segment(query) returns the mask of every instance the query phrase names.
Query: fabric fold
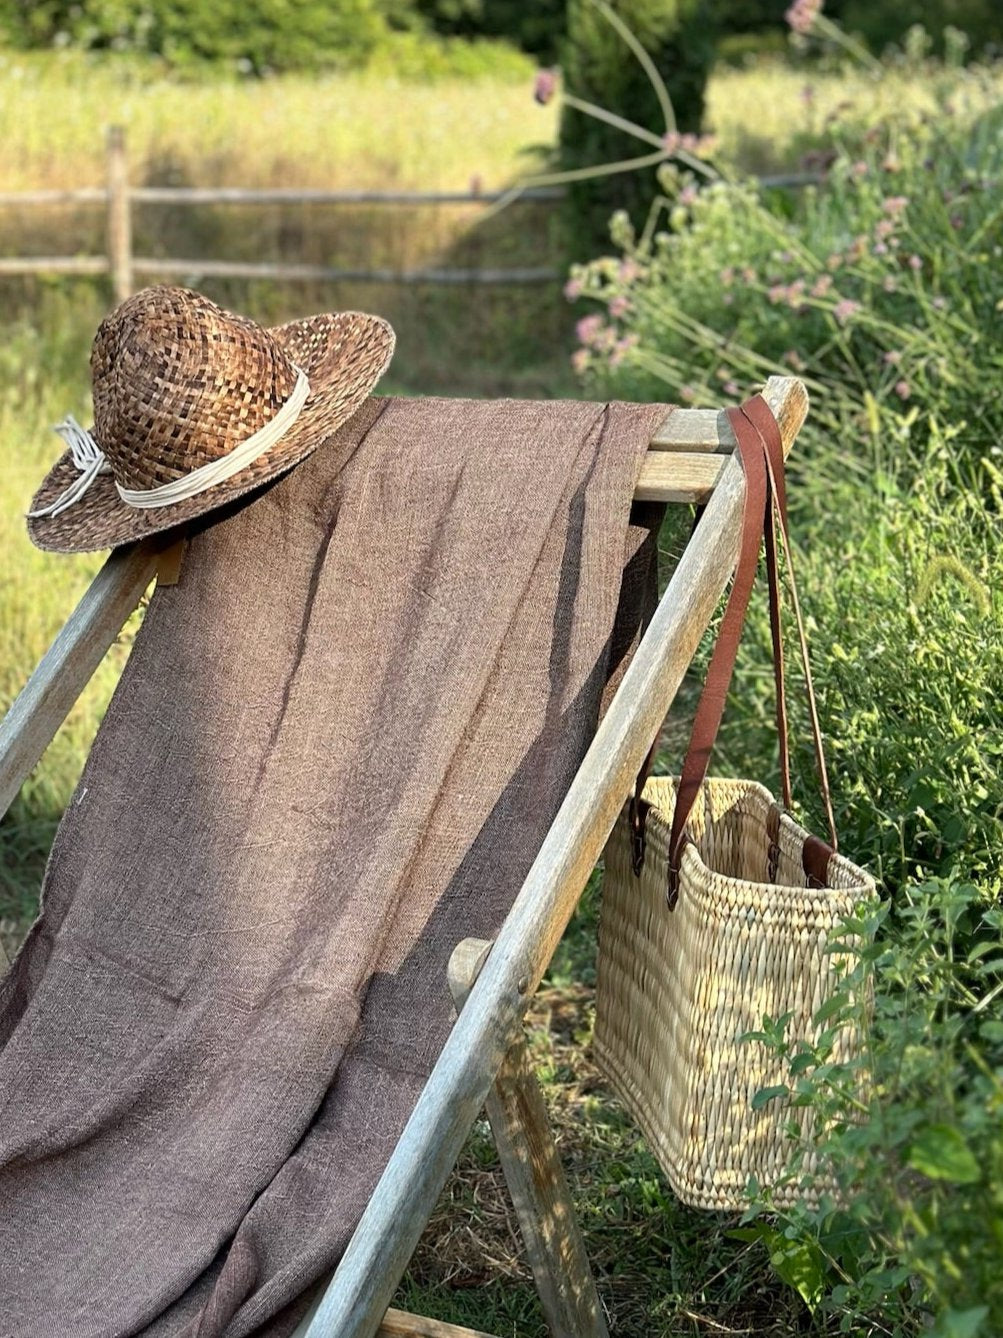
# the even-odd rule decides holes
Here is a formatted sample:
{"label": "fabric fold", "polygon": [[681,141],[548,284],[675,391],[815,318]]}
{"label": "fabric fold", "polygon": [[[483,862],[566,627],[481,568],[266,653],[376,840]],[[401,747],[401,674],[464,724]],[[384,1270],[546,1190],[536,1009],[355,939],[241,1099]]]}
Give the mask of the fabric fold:
{"label": "fabric fold", "polygon": [[101,1338],[139,1334],[218,1338],[290,1334],[317,1280],[338,1261],[452,1024],[444,966],[459,938],[495,935],[560,804],[653,599],[656,509],[629,515],[640,460],[667,406],[371,399],[337,435],[338,474],[325,473],[326,447],[247,506],[192,538],[179,585],[157,590],[50,856],[40,917],[0,990],[0,1279],[5,1333],[14,1338]]}

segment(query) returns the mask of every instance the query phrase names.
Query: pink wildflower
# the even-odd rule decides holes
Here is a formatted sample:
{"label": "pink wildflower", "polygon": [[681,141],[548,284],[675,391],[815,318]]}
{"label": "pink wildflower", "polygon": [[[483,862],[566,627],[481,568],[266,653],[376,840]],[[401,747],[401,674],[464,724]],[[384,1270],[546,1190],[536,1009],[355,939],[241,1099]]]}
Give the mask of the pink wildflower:
{"label": "pink wildflower", "polygon": [[676,131],[667,131],[662,138],[662,145],[668,154],[674,154],[680,146],[682,136]]}
{"label": "pink wildflower", "polygon": [[797,351],[793,349],[789,349],[782,355],[782,360],[795,371],[803,370],[805,366],[804,361]]}
{"label": "pink wildflower", "polygon": [[630,308],[631,304],[628,298],[623,295],[618,295],[610,301],[608,308],[611,317],[618,319],[624,315]]}
{"label": "pink wildflower", "polygon": [[832,286],[833,280],[829,274],[824,274],[818,278],[811,290],[812,296],[818,298],[824,297],[828,293]]}
{"label": "pink wildflower", "polygon": [[753,268],[748,266],[743,268],[741,277],[746,284],[755,284],[758,280],[758,276],[756,270]]}
{"label": "pink wildflower", "polygon": [[729,266],[719,272],[719,280],[724,287],[729,287],[734,283],[735,277],[735,272],[734,268]]}
{"label": "pink wildflower", "polygon": [[698,197],[697,187],[689,183],[680,193],[678,198],[680,204],[688,207],[694,204]]}
{"label": "pink wildflower", "polygon": [[862,160],[858,160],[852,164],[850,171],[852,176],[859,179],[865,177],[869,171],[869,167],[866,161]]}
{"label": "pink wildflower", "polygon": [[618,271],[618,277],[620,281],[625,284],[631,283],[640,275],[641,269],[633,259],[627,258],[620,263]]}
{"label": "pink wildflower", "polygon": [[895,229],[895,222],[891,219],[886,218],[878,221],[875,227],[875,234],[878,238],[883,240],[889,237]]}
{"label": "pink wildflower", "polygon": [[900,350],[888,350],[883,355],[883,361],[886,365],[895,366],[900,364],[903,356]]}
{"label": "pink wildflower", "polygon": [[591,314],[580,319],[576,324],[576,334],[580,344],[586,347],[595,345],[603,331],[604,325],[601,315]]}
{"label": "pink wildflower", "polygon": [[776,305],[785,299],[787,292],[786,286],[782,284],[774,284],[767,289],[767,298],[770,303]]}
{"label": "pink wildflower", "polygon": [[540,69],[536,75],[533,92],[534,99],[541,106],[546,105],[551,101],[556,91],[557,83],[557,77],[555,71],[551,69]]}
{"label": "pink wildflower", "polygon": [[723,386],[723,389],[726,394],[733,397],[738,397],[740,393],[738,385],[732,380],[728,380]]}
{"label": "pink wildflower", "polygon": [[581,278],[573,277],[566,282],[563,289],[564,297],[570,302],[574,302],[581,296],[583,289],[583,284]]}
{"label": "pink wildflower", "polygon": [[785,18],[791,29],[796,33],[803,35],[808,34],[822,9],[822,0],[794,0],[785,13]]}
{"label": "pink wildflower", "polygon": [[877,256],[883,256],[889,254],[889,248],[885,242],[878,242],[873,249],[873,254]]}
{"label": "pink wildflower", "polygon": [[692,403],[697,397],[695,389],[691,386],[687,384],[680,388],[680,399],[687,403]]}
{"label": "pink wildflower", "polygon": [[848,321],[861,310],[861,304],[853,299],[843,298],[835,306],[833,310],[833,315],[840,324],[844,324]]}
{"label": "pink wildflower", "polygon": [[921,258],[917,254],[912,254],[909,258],[908,264],[912,270],[917,272],[923,269],[923,263]]}
{"label": "pink wildflower", "polygon": [[896,216],[902,213],[908,205],[909,201],[908,197],[902,196],[893,196],[885,199],[882,204],[883,211],[887,214],[892,216]]}
{"label": "pink wildflower", "polygon": [[904,379],[900,379],[895,385],[895,393],[903,400],[907,400],[911,394],[911,388],[908,382]]}
{"label": "pink wildflower", "polygon": [[628,334],[618,341],[611,352],[609,361],[611,367],[617,367],[622,361],[626,354],[639,343],[637,334]]}
{"label": "pink wildflower", "polygon": [[572,368],[576,374],[581,375],[587,370],[590,360],[590,356],[588,352],[585,348],[578,348],[571,356],[570,360]]}

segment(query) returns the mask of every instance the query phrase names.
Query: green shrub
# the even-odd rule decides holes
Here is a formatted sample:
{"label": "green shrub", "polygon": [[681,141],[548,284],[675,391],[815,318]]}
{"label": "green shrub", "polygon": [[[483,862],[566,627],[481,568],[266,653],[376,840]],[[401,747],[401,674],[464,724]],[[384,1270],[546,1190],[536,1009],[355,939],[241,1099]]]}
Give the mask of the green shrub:
{"label": "green shrub", "polygon": [[153,0],[140,7],[121,0],[89,0],[74,5],[55,0],[30,5],[21,0],[0,0],[0,32],[8,42],[23,47],[70,46],[99,51],[133,51],[161,57],[173,67],[201,69],[212,62],[251,74],[297,70],[356,68],[375,64],[400,77],[480,76],[487,73],[527,78],[526,58],[501,41],[447,41],[428,31],[426,21],[409,0],[260,0]]}
{"label": "green shrub", "polygon": [[205,60],[230,62],[254,72],[316,67],[334,62],[344,65],[361,64],[373,52],[388,29],[385,5],[379,0],[340,0],[334,5],[321,0],[191,0],[153,0],[139,7],[124,0],[88,0],[74,4],[51,0],[38,4],[6,0],[0,6],[0,26],[14,43],[27,46],[73,45],[97,49],[136,50],[159,55],[177,66]]}
{"label": "green shrub", "polygon": [[426,16],[436,31],[449,35],[467,38],[484,37],[505,39],[547,64],[556,61],[565,26],[565,0],[536,0],[530,5],[521,0],[417,0],[418,11]]}
{"label": "green shrub", "polygon": [[[873,1092],[862,1108],[854,1105],[854,1075],[832,1069],[824,1052],[796,1057],[790,1085],[825,1117],[829,1150],[846,1197],[775,1221],[761,1200],[748,1231],[764,1241],[779,1275],[800,1292],[822,1333],[991,1338],[1003,1331],[1003,1297],[998,1266],[1003,1232],[1003,889],[1003,730],[998,705],[1003,695],[1003,339],[1000,332],[1001,112],[974,119],[945,99],[933,118],[906,117],[863,128],[847,120],[819,150],[831,160],[825,184],[796,197],[743,183],[700,184],[674,166],[661,168],[663,195],[640,230],[621,212],[612,227],[616,253],[574,270],[567,294],[599,303],[580,322],[575,364],[601,394],[715,404],[742,399],[773,372],[797,372],[809,383],[813,411],[792,465],[795,552],[843,847],[878,875],[889,898],[866,967],[874,969],[875,1011],[866,1058]],[[777,779],[767,616],[762,598],[753,607],[715,762],[721,772]],[[822,831],[803,711],[794,719],[796,790],[812,827]],[[777,1020],[765,1033],[785,1045]]]}
{"label": "green shrub", "polygon": [[987,48],[999,50],[1003,45],[1003,14],[997,0],[884,0],[879,6],[868,0],[843,0],[838,15],[842,23],[865,39],[873,50],[878,53],[893,44],[902,44],[912,25],[922,25],[931,35],[935,49],[941,55],[944,51],[946,29],[953,28],[967,34],[973,54],[983,53]]}
{"label": "green shrub", "polygon": [[[705,85],[713,54],[712,30],[700,0],[621,0],[614,10],[651,58],[669,93],[676,124],[669,126],[648,73],[612,27],[596,0],[567,0],[567,34],[561,59],[565,89],[577,98],[613,111],[658,136],[674,129],[683,132],[699,131],[703,113]],[[637,173],[587,180],[572,184],[569,190],[569,211],[578,255],[591,254],[606,228],[606,221],[615,204],[634,214],[646,205],[649,187]],[[638,156],[637,140],[565,103],[562,109],[560,136],[562,166],[572,171]]]}
{"label": "green shrub", "polygon": [[[763,1239],[777,1267],[831,1332],[904,1338],[931,1333],[938,1338],[993,1338],[1003,1331],[1003,1273],[998,1266],[1003,1240],[1003,1024],[989,1007],[1003,992],[1002,911],[988,907],[971,883],[931,880],[909,889],[891,913],[886,909],[850,923],[844,945],[853,964],[842,991],[825,1006],[826,1033],[816,1051],[786,1041],[782,1020],[769,1020],[751,1039],[777,1051],[788,1064],[788,1089],[796,1105],[812,1107],[821,1136],[817,1144],[840,1189],[817,1204],[784,1211],[777,1222],[769,1195],[760,1195],[747,1217],[755,1224],[738,1236]],[[849,1065],[831,1062],[831,1040],[840,1026],[860,1016],[856,998],[868,981],[878,983],[864,1051]]]}

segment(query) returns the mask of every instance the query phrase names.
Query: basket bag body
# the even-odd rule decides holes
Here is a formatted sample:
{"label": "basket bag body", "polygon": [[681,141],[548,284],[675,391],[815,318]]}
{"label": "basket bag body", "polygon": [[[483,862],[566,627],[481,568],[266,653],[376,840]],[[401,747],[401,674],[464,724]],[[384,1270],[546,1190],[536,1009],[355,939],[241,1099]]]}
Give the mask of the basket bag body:
{"label": "basket bag body", "polygon": [[[600,923],[594,1053],[600,1067],[644,1134],[677,1196],[693,1206],[734,1211],[748,1206],[745,1191],[750,1178],[773,1191],[778,1207],[831,1188],[807,1151],[799,1177],[790,1178],[792,1120],[811,1146],[811,1112],[778,1096],[756,1108],[753,1099],[761,1089],[782,1087],[788,1080],[785,1062],[763,1044],[738,1039],[762,1028],[764,1017],[788,1016],[787,1039],[812,1041],[820,1030],[814,1015],[838,987],[843,962],[826,948],[833,931],[875,892],[872,879],[829,845],[810,835],[789,816],[790,790],[772,511],[776,510],[782,535],[787,527],[779,430],[761,399],[731,412],[747,480],[742,551],[680,781],[646,777],[651,754],[607,844]],[[704,778],[720,719],[765,526],[785,799],[783,806],[754,781]],[[849,1027],[838,1034],[833,1062],[849,1059],[860,1038]],[[831,816],[820,737],[809,685],[823,793]]]}

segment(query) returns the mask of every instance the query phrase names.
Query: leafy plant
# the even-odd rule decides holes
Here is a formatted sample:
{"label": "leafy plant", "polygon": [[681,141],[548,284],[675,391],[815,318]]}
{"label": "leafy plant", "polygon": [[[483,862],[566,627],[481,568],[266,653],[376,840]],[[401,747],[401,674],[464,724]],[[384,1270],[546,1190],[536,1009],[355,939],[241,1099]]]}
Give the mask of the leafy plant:
{"label": "leafy plant", "polygon": [[[562,167],[574,171],[628,158],[636,152],[628,132],[583,110],[580,103],[609,108],[655,137],[671,133],[699,131],[703,113],[704,89],[713,54],[713,34],[705,6],[694,0],[621,0],[614,10],[596,0],[567,0],[567,33],[562,53],[563,82],[575,100],[566,99],[562,111],[560,138]],[[570,185],[569,202],[578,254],[588,254],[604,234],[609,211],[617,205],[633,212],[646,206],[647,186],[637,175],[607,177],[591,175]],[[652,79],[652,65],[662,81]],[[628,34],[632,49],[625,42],[624,29]]]}
{"label": "leafy plant", "polygon": [[865,1049],[852,1064],[833,1065],[830,1045],[792,1046],[770,1021],[753,1039],[774,1049],[788,1062],[794,1105],[812,1107],[821,1134],[817,1146],[839,1189],[817,1204],[776,1212],[770,1195],[756,1192],[741,1238],[762,1238],[778,1272],[821,1317],[832,1317],[842,1333],[911,1335],[921,1331],[952,1338],[996,1335],[1003,1326],[1003,1276],[998,1268],[1003,1239],[1003,1025],[990,1011],[1003,992],[1002,911],[988,907],[973,884],[929,879],[904,891],[894,909],[887,905],[849,924],[838,948],[856,962],[843,987],[818,1016],[830,1038],[841,1025],[860,1025],[859,1001],[867,981],[877,985]]}
{"label": "leafy plant", "polygon": [[[659,168],[660,195],[639,228],[621,211],[610,227],[615,253],[573,270],[566,292],[599,305],[579,320],[575,366],[602,394],[713,403],[744,398],[772,372],[798,372],[810,386],[813,412],[794,464],[795,559],[809,619],[816,684],[832,767],[844,849],[879,875],[890,900],[865,926],[875,941],[857,950],[859,973],[826,1009],[827,1031],[854,1020],[864,975],[873,981],[874,1013],[861,1066],[834,1066],[828,1048],[788,1050],[781,1019],[767,1019],[757,1039],[785,1054],[795,1101],[813,1106],[841,1195],[778,1218],[759,1189],[743,1237],[763,1244],[779,1277],[798,1293],[820,1332],[990,1338],[1003,1330],[1003,1296],[998,1265],[1003,1235],[1003,881],[1003,734],[997,705],[1003,688],[1003,471],[999,259],[1000,113],[972,114],[948,99],[930,65],[937,117],[901,111],[868,128],[844,117],[817,152],[825,179],[798,197],[721,177],[707,184],[676,162]],[[726,772],[776,779],[767,610],[754,607],[715,761]],[[794,753],[810,825],[818,827],[810,748]]]}

